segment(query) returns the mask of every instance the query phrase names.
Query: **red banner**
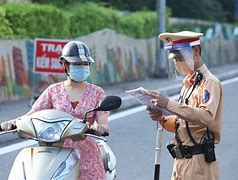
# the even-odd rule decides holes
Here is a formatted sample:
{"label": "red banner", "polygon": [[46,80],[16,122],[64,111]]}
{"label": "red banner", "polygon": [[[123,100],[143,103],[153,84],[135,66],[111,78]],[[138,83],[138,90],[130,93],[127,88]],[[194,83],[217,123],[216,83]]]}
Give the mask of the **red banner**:
{"label": "red banner", "polygon": [[64,73],[62,65],[59,62],[59,57],[61,56],[61,52],[64,46],[68,41],[60,40],[40,39],[36,39],[35,42],[35,47],[34,62],[34,66],[33,66],[35,74],[36,73],[47,73],[51,74],[58,73]]}

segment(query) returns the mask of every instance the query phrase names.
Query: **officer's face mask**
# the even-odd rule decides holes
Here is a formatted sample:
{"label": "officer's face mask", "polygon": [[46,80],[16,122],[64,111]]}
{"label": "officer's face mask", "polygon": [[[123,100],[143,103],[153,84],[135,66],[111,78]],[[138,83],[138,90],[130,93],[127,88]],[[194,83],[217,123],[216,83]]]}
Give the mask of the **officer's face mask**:
{"label": "officer's face mask", "polygon": [[[194,66],[193,53],[192,48],[189,43],[182,43],[178,44],[170,45],[165,46],[165,50],[167,57],[169,61],[169,68],[170,74],[175,75],[175,77],[177,77],[176,70],[182,75],[185,76],[189,73],[194,71]],[[175,68],[174,66],[175,64]],[[174,61],[171,61],[172,60]]]}
{"label": "officer's face mask", "polygon": [[75,82],[79,83],[84,81],[88,78],[90,74],[90,70],[88,65],[74,65],[70,64],[69,66],[69,70],[68,74],[71,79]]}

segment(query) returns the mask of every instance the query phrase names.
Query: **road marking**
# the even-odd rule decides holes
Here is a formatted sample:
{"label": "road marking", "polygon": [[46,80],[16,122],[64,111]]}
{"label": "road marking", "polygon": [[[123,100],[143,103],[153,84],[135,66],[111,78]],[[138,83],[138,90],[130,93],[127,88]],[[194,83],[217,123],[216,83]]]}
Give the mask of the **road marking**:
{"label": "road marking", "polygon": [[[4,147],[0,148],[0,156],[17,150],[30,146],[33,146],[37,144],[35,141],[31,140],[26,140],[28,141],[21,142]],[[117,113],[113,114],[109,117],[109,121],[113,121],[121,118],[127,116],[143,111],[146,109],[146,106],[141,106],[133,108]],[[238,77],[236,77],[234,78],[222,81],[221,84],[224,85],[230,84],[238,81]],[[171,96],[169,97],[174,100],[178,98],[178,93],[177,95]]]}
{"label": "road marking", "polygon": [[12,152],[29,146],[34,146],[38,143],[37,142],[32,140],[28,140],[26,141],[17,143],[4,147],[0,148],[0,156],[4,154]]}
{"label": "road marking", "polygon": [[238,81],[238,77],[236,77],[234,78],[222,81],[221,84],[224,85],[230,84]]}

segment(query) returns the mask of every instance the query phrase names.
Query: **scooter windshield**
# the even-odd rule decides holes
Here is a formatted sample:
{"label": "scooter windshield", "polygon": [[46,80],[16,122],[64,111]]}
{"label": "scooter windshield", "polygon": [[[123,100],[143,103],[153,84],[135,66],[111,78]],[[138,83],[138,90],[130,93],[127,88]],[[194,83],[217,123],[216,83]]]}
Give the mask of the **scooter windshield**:
{"label": "scooter windshield", "polygon": [[47,122],[37,119],[32,119],[33,124],[34,126],[36,137],[39,141],[48,142],[55,142],[60,141],[61,134],[62,134],[65,128],[70,122],[71,121],[66,121],[50,122],[52,123]]}

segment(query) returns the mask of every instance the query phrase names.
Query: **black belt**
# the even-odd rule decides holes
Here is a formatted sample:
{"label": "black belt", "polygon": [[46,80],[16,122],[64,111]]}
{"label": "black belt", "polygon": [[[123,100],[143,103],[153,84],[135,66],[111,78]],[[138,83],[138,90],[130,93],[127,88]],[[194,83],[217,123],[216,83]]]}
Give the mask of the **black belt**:
{"label": "black belt", "polygon": [[186,159],[192,158],[193,155],[202,154],[204,154],[204,149],[203,145],[191,146],[180,146],[172,145],[172,146],[169,151],[170,151],[171,155],[175,158],[179,159],[188,158]]}
{"label": "black belt", "polygon": [[182,148],[180,149],[182,153],[183,156],[185,157],[189,157],[191,155],[202,154],[204,153],[203,146],[204,145],[199,145],[197,146],[182,146]]}

